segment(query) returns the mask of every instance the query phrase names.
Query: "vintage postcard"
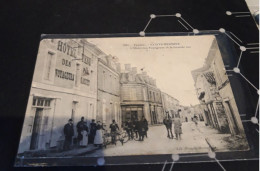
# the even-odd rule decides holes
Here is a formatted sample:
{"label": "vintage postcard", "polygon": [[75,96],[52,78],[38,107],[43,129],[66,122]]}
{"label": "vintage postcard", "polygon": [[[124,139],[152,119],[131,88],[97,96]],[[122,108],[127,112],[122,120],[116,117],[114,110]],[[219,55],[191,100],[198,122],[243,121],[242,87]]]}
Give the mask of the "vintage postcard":
{"label": "vintage postcard", "polygon": [[199,153],[206,153],[210,151],[221,152],[250,150],[230,83],[219,48],[218,44],[214,35],[199,35],[197,36],[131,37],[105,38],[57,39],[43,39],[40,44],[23,127],[17,158],[25,158],[43,157],[42,162],[50,158],[81,156],[87,157],[121,156]]}

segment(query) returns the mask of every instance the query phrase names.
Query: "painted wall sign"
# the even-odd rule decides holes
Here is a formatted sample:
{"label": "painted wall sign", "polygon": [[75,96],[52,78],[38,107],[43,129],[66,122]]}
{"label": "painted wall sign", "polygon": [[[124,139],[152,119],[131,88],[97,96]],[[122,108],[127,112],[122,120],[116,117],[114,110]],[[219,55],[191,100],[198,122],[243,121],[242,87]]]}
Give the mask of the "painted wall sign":
{"label": "painted wall sign", "polygon": [[67,44],[68,43],[63,43],[62,41],[58,41],[58,43],[57,50],[58,50],[66,54],[75,58],[76,58],[76,50],[72,47]]}

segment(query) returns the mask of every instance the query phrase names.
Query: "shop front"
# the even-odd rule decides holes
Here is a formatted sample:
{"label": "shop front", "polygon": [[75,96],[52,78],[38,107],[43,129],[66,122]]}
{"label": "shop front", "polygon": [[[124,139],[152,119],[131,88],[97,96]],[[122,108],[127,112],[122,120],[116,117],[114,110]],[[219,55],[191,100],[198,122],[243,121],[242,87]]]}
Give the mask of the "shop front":
{"label": "shop front", "polygon": [[123,123],[128,120],[130,119],[132,122],[136,117],[139,121],[142,117],[143,115],[144,117],[144,105],[123,105],[122,107],[121,105],[122,113],[122,121]]}

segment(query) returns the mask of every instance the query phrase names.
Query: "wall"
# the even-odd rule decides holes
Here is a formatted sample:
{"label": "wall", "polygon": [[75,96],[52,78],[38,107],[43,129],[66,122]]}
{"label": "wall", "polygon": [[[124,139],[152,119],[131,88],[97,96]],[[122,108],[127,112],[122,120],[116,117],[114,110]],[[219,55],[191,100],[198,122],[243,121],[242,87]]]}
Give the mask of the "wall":
{"label": "wall", "polygon": [[[59,139],[63,139],[63,128],[64,126],[72,116],[72,111],[74,108],[74,121],[75,125],[79,121],[81,116],[83,116],[87,119],[94,118],[96,117],[97,87],[97,55],[86,50],[84,52],[84,60],[82,54],[84,45],[80,44],[80,40],[71,40],[49,40],[46,39],[41,41],[38,54],[29,98],[22,132],[19,149],[19,153],[30,149],[32,130],[33,132],[36,113],[36,108],[43,109],[42,119],[39,123],[39,137],[37,149],[45,149],[51,147],[56,146]],[[35,106],[34,99],[40,99],[38,98],[50,100],[50,106]],[[83,46],[81,48],[75,48],[73,51],[71,47],[76,47],[81,45]],[[57,73],[57,70],[63,71],[63,74]],[[79,64],[78,71],[76,65]],[[61,41],[63,46],[61,48]],[[74,102],[75,107],[72,106]]]}

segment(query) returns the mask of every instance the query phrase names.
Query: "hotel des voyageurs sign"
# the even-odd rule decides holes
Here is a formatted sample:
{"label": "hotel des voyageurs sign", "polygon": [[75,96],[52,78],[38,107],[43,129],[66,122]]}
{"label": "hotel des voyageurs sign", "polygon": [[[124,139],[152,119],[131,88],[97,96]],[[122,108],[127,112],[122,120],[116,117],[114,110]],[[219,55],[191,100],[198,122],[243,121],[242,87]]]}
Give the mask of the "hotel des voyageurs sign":
{"label": "hotel des voyageurs sign", "polygon": [[75,80],[78,79],[76,74],[80,74],[80,83],[89,86],[90,84],[90,80],[86,78],[90,73],[89,72],[89,68],[91,65],[91,58],[87,57],[86,55],[82,54],[82,68],[81,72],[77,73],[76,68],[77,70],[76,65],[72,65],[72,58],[77,59],[76,53],[76,49],[65,43],[61,41],[58,41],[57,48],[57,50],[62,53],[57,53],[57,59],[55,71],[55,84],[56,84],[63,87],[69,88],[73,88]]}

